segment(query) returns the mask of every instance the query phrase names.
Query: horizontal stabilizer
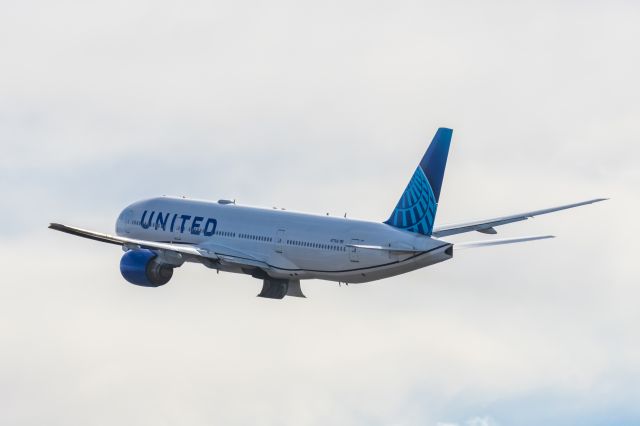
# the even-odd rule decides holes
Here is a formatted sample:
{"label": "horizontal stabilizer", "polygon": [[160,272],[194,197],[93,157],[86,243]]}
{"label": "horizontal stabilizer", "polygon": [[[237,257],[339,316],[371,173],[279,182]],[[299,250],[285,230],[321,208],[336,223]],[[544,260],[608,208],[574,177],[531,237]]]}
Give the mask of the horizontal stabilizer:
{"label": "horizontal stabilizer", "polygon": [[516,243],[532,241],[545,239],[556,238],[552,235],[544,235],[542,236],[537,236],[523,237],[502,239],[482,241],[477,241],[458,243],[454,244],[454,249],[458,250],[462,249],[483,247]]}

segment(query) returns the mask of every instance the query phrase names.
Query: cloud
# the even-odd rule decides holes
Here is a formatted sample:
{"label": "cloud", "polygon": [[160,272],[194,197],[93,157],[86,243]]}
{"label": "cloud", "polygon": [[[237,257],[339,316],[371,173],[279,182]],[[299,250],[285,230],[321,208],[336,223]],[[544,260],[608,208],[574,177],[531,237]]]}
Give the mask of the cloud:
{"label": "cloud", "polygon": [[[4,265],[0,288],[0,422],[10,424],[317,424],[483,425],[560,423],[581,424],[637,423],[640,346],[635,236],[638,232],[638,106],[637,3],[547,2],[524,4],[407,1],[390,4],[355,1],[308,4],[296,2],[151,2],[137,1],[84,3],[12,2],[0,17],[0,191],[0,256]],[[165,193],[206,198],[237,198],[240,202],[377,220],[386,219],[433,133],[439,125],[453,126],[454,139],[437,220],[441,223],[472,220],[600,196],[612,197],[609,202],[514,224],[501,230],[502,237],[554,233],[556,240],[462,252],[450,262],[377,283],[343,288],[320,280],[302,283],[309,300],[277,303],[255,299],[260,284],[250,277],[215,273],[192,264],[179,269],[170,285],[154,290],[126,285],[118,272],[119,249],[47,231],[46,225],[53,220],[110,232],[118,212],[132,200]]]}
{"label": "cloud", "polygon": [[466,423],[467,426],[497,426],[497,424],[492,418],[488,417],[474,417],[474,418],[467,420]]}
{"label": "cloud", "polygon": [[[474,417],[467,420],[463,423],[466,426],[498,426],[498,424],[495,420],[490,417]],[[459,423],[439,422],[435,426],[459,426]]]}

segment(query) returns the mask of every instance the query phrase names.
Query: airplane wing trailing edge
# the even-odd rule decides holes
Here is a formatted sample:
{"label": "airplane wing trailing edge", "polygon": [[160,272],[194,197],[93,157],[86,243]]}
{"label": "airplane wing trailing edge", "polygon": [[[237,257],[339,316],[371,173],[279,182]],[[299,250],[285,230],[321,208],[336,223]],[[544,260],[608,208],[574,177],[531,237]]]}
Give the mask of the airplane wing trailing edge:
{"label": "airplane wing trailing edge", "polygon": [[497,234],[495,227],[507,224],[526,220],[533,217],[558,211],[572,208],[607,200],[607,198],[599,198],[591,200],[544,209],[526,212],[497,218],[489,219],[466,223],[440,226],[434,228],[432,235],[435,237],[442,237],[475,231],[487,234]]}
{"label": "airplane wing trailing edge", "polygon": [[192,245],[175,245],[168,243],[164,243],[141,240],[111,235],[55,223],[51,223],[48,228],[55,230],[77,236],[102,242],[133,248],[152,249],[167,250],[183,254],[197,256],[201,255]]}
{"label": "airplane wing trailing edge", "polygon": [[263,269],[271,269],[268,264],[248,254],[232,249],[227,249],[221,246],[207,245],[202,247],[189,244],[175,244],[134,239],[111,235],[55,223],[50,223],[49,228],[55,230],[77,236],[98,241],[122,246],[128,249],[147,249],[169,255],[177,256],[177,260],[188,258],[205,263],[212,261],[218,263],[224,263]]}

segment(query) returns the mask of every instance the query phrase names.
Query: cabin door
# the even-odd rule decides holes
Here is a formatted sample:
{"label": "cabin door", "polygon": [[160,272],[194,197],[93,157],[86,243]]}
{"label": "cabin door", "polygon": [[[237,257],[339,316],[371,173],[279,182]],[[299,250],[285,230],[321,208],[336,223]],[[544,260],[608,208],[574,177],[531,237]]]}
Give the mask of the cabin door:
{"label": "cabin door", "polygon": [[275,244],[275,251],[278,253],[283,253],[285,242],[285,230],[283,229],[278,229],[275,236],[274,240]]}
{"label": "cabin door", "polygon": [[[359,249],[355,247],[349,247],[349,257],[351,262],[359,262]],[[351,244],[354,245],[361,244],[363,240],[359,239],[351,239]]]}
{"label": "cabin door", "polygon": [[[175,221],[173,233],[173,237],[174,241],[182,241],[183,235],[181,232],[181,220],[180,216],[178,216]],[[185,231],[187,231],[186,228]]]}

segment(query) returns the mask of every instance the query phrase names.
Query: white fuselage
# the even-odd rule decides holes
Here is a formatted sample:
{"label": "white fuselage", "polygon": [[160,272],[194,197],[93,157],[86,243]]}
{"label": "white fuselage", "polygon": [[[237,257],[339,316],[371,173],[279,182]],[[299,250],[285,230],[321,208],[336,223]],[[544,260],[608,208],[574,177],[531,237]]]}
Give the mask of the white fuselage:
{"label": "white fuselage", "polygon": [[[382,223],[293,212],[284,210],[249,207],[223,202],[215,202],[169,197],[159,197],[134,203],[123,210],[116,223],[116,232],[119,236],[151,241],[195,245],[203,250],[222,251],[230,255],[268,264],[267,274],[273,278],[294,279],[320,279],[352,283],[367,282],[400,274],[446,260],[451,258],[451,244],[422,235],[401,230]],[[225,271],[252,274],[251,269],[222,263],[208,266]],[[350,247],[351,244],[420,250],[416,252],[406,252]]]}

